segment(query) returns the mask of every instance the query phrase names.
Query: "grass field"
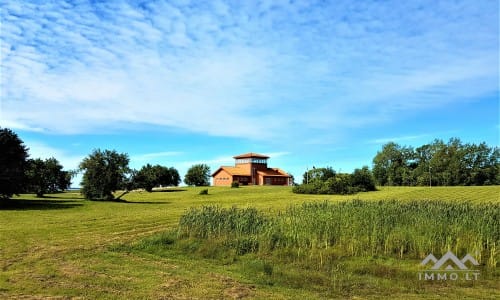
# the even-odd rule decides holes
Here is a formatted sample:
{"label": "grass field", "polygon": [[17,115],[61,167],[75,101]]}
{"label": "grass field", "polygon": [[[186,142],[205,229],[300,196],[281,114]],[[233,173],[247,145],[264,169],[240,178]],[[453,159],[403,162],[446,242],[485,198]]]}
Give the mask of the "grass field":
{"label": "grass field", "polygon": [[[126,202],[96,202],[83,200],[78,193],[55,194],[39,200],[32,195],[21,195],[11,200],[0,203],[0,298],[43,299],[73,298],[88,299],[217,299],[225,298],[290,299],[348,298],[355,299],[399,298],[404,299],[440,299],[445,298],[500,299],[500,274],[497,267],[481,266],[481,277],[476,281],[419,281],[417,277],[419,258],[393,255],[337,255],[328,273],[307,266],[304,262],[280,262],[274,257],[260,253],[231,256],[214,254],[204,255],[200,249],[211,250],[197,240],[187,240],[174,247],[172,233],[177,228],[180,218],[193,207],[216,205],[228,208],[234,205],[240,208],[254,207],[265,216],[274,216],[292,206],[312,202],[322,203],[326,200],[332,203],[354,199],[371,201],[396,200],[405,203],[415,200],[432,200],[454,203],[469,202],[474,207],[500,203],[500,186],[487,187],[451,187],[381,188],[380,191],[346,196],[292,194],[289,187],[243,187],[238,189],[209,187],[209,195],[198,195],[200,188],[181,188],[168,191],[148,193],[134,192],[123,197]],[[500,248],[498,237],[494,237],[493,244]],[[499,250],[495,251],[494,258],[498,261]]]}

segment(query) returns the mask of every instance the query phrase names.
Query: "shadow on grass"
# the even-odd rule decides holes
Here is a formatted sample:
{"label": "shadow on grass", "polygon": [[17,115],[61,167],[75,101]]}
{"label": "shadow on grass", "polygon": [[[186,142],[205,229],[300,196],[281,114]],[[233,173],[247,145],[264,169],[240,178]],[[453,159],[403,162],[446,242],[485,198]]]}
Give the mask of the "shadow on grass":
{"label": "shadow on grass", "polygon": [[[129,204],[156,204],[161,205],[165,204],[169,204],[172,202],[163,202],[145,201],[130,201],[122,199],[117,199],[113,200],[106,201],[104,202],[108,202],[122,203]],[[91,200],[94,201],[101,201],[99,200]]]}
{"label": "shadow on grass", "polygon": [[40,197],[36,196],[35,200],[41,199],[39,200],[48,199],[68,199],[68,197],[54,196],[58,194],[52,194],[50,195],[44,195]]}
{"label": "shadow on grass", "polygon": [[164,189],[160,190],[153,190],[152,192],[156,193],[169,192],[178,192],[187,191],[187,189]]}
{"label": "shadow on grass", "polygon": [[[18,198],[12,199],[0,200],[0,210],[45,210],[64,209],[68,209],[78,207],[83,205],[77,201],[73,200],[44,200],[45,197],[39,200]],[[56,198],[58,197],[51,197],[48,199]]]}

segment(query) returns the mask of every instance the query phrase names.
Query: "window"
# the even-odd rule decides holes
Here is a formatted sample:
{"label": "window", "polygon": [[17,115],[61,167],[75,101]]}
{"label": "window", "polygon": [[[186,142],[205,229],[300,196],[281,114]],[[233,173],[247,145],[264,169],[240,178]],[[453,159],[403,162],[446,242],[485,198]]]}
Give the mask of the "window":
{"label": "window", "polygon": [[252,158],[251,162],[253,163],[262,164],[267,164],[267,159],[259,158]]}
{"label": "window", "polygon": [[244,164],[249,163],[252,161],[249,159],[236,159],[236,164]]}
{"label": "window", "polygon": [[263,164],[267,164],[267,159],[263,158],[243,158],[241,159],[236,159],[236,164],[245,164],[250,163]]}

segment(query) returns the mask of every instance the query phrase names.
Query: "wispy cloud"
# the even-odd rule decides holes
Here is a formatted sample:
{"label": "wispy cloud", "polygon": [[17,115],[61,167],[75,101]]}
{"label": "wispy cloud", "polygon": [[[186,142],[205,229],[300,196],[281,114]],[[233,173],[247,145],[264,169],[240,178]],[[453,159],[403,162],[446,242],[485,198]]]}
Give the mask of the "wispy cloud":
{"label": "wispy cloud", "polygon": [[423,139],[424,138],[429,138],[432,136],[429,134],[420,134],[418,135],[411,135],[394,137],[384,138],[372,139],[374,140],[369,141],[369,143],[374,144],[385,144],[391,142],[399,143],[400,142],[406,142]]}
{"label": "wispy cloud", "polygon": [[283,151],[279,152],[268,152],[263,154],[266,155],[270,157],[271,158],[277,158],[285,156],[291,154],[291,153],[286,151]]}
{"label": "wispy cloud", "polygon": [[59,1],[37,4],[21,1],[7,1],[2,10],[1,59],[1,123],[13,128],[61,133],[93,133],[139,124],[171,127],[218,136],[246,137],[252,139],[333,139],[346,129],[364,127],[475,98],[498,91],[498,4],[493,1],[460,1],[439,5],[432,1],[419,3],[364,1],[336,1],[329,4],[306,1],[292,4],[268,1],[246,3],[229,1],[203,2],[187,5],[164,1],[136,4],[119,1],[75,4]]}
{"label": "wispy cloud", "polygon": [[34,159],[38,158],[45,159],[54,157],[62,164],[65,170],[76,170],[81,162],[85,156],[83,155],[77,155],[71,154],[64,150],[50,146],[42,142],[34,140],[25,140],[24,143],[29,149],[28,153],[29,153],[30,158]]}

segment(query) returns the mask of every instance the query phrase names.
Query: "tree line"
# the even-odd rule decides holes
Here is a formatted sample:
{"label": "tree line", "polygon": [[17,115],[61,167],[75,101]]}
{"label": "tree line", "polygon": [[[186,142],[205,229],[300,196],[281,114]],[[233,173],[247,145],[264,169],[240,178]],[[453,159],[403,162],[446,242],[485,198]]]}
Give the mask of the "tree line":
{"label": "tree line", "polygon": [[[176,168],[147,164],[139,170],[135,170],[129,167],[129,158],[127,153],[119,153],[114,150],[103,150],[97,149],[82,160],[77,170],[66,171],[56,158],[51,158],[43,160],[39,158],[34,159],[29,158],[28,149],[22,140],[11,130],[7,128],[0,128],[0,198],[11,198],[14,194],[25,193],[33,193],[42,198],[45,194],[63,191],[70,187],[72,178],[79,172],[83,172],[82,187],[81,192],[86,199],[97,200],[115,200],[134,189],[143,189],[151,193],[155,187],[179,186],[181,179],[179,173]],[[190,167],[184,179],[186,184],[199,186],[210,185],[210,168],[204,164],[197,164]],[[118,190],[124,190],[123,194],[115,198],[114,193]]]}
{"label": "tree line", "polygon": [[[147,164],[137,171],[130,168],[128,154],[124,153],[119,153],[114,150],[104,150],[96,149],[80,163],[79,170],[83,172],[82,187],[81,192],[86,199],[99,200],[118,200],[124,195],[133,190],[142,188],[148,192],[152,192],[154,187],[159,187],[178,186],[182,180],[176,168]],[[197,164],[188,169],[187,173],[184,180],[186,184],[191,185],[200,186],[209,185],[210,169],[206,164]],[[122,194],[115,198],[114,193],[118,190],[123,190]]]}
{"label": "tree line", "polygon": [[373,159],[373,173],[378,185],[385,186],[423,186],[427,185],[436,186],[479,185],[500,185],[500,149],[496,147],[490,147],[485,143],[476,144],[464,143],[458,138],[452,138],[446,143],[437,139],[431,143],[415,148],[407,146],[401,146],[393,142],[386,143]]}
{"label": "tree line", "polygon": [[[293,191],[297,193],[322,194],[351,194],[363,191],[374,191],[376,185],[385,186],[411,186],[500,185],[500,148],[490,147],[485,143],[475,144],[464,144],[457,138],[451,138],[447,144],[440,140],[435,140],[431,143],[415,148],[390,142],[384,145],[374,158],[372,171],[366,166],[355,170],[352,174],[336,173],[331,167],[315,168],[304,173],[303,184],[294,187]],[[128,154],[115,151],[96,149],[81,162],[77,170],[66,171],[56,158],[43,159],[37,158],[29,158],[28,149],[22,140],[10,129],[0,127],[0,198],[9,198],[18,193],[34,193],[41,198],[44,194],[67,190],[70,186],[72,177],[79,172],[83,172],[82,188],[81,192],[86,199],[99,200],[115,200],[114,193],[119,190],[125,191],[119,198],[133,189],[143,189],[151,193],[155,187],[178,186],[181,181],[178,171],[173,167],[147,164],[138,170],[130,169]],[[205,164],[197,164],[190,167],[184,178],[186,185],[205,186],[210,185],[210,167]]]}
{"label": "tree line", "polygon": [[374,191],[376,190],[375,181],[372,173],[366,165],[360,169],[355,169],[352,174],[344,173],[338,173],[331,167],[314,168],[305,172],[303,176],[303,181],[301,185],[294,186],[293,191],[295,193],[308,194],[354,194],[359,192]]}
{"label": "tree line", "polygon": [[304,173],[302,184],[294,187],[293,192],[311,194],[351,194],[363,191],[376,191],[375,185],[384,186],[446,186],[469,185],[500,185],[500,149],[496,147],[489,147],[486,143],[474,144],[464,144],[457,138],[451,138],[447,144],[437,139],[431,143],[415,148],[407,146],[401,146],[393,142],[386,143],[373,159],[373,169],[371,170],[366,166],[361,169],[357,169],[351,174],[336,173],[334,169],[330,167],[314,168]]}

